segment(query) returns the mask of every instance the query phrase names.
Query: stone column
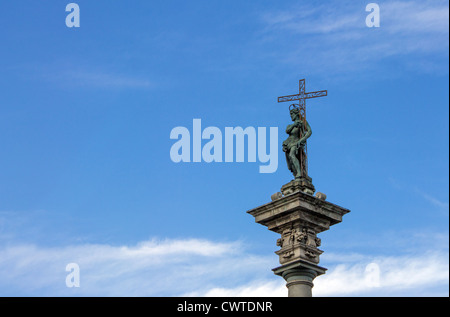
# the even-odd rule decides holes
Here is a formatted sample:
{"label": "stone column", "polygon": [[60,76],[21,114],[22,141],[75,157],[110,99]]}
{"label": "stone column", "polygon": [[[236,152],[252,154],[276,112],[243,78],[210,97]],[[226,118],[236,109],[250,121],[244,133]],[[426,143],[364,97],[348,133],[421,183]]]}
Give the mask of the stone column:
{"label": "stone column", "polygon": [[272,270],[275,274],[281,276],[285,279],[289,297],[311,297],[312,295],[313,281],[316,277],[325,273],[326,269],[324,268],[302,260],[294,261],[276,268]]}
{"label": "stone column", "polygon": [[312,297],[312,287],[314,286],[313,282],[312,282],[317,275],[316,271],[304,269],[298,269],[296,270],[290,270],[283,272],[282,276],[287,281],[286,286],[288,289],[288,297]]}
{"label": "stone column", "polygon": [[248,211],[254,217],[256,222],[281,235],[275,244],[281,248],[275,252],[279,257],[280,266],[272,271],[285,279],[289,297],[311,297],[314,278],[327,272],[325,268],[318,266],[319,256],[324,252],[318,248],[321,244],[321,239],[317,237],[318,233],[328,230],[331,226],[342,221],[342,216],[351,211],[326,201],[326,195],[317,192],[316,197],[312,196],[311,187],[307,187],[300,181],[295,180],[281,187],[281,193],[272,194],[272,201],[266,204]]}

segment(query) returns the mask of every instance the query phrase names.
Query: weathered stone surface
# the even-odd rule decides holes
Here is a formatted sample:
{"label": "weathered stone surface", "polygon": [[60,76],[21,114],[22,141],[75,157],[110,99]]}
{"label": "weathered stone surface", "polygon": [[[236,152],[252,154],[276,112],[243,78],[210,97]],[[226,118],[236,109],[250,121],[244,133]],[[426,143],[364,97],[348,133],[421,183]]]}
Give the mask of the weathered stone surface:
{"label": "weathered stone surface", "polygon": [[281,276],[286,280],[286,286],[288,289],[288,297],[312,297],[312,289],[314,285],[313,281],[316,277],[325,273],[327,269],[301,260],[298,260],[279,267],[273,269],[274,274]]}
{"label": "weathered stone surface", "polygon": [[282,193],[280,192],[278,192],[276,193],[271,196],[271,200],[274,201],[279,199],[283,197]]}
{"label": "weathered stone surface", "polygon": [[317,198],[321,200],[326,200],[327,196],[323,193],[319,192],[317,192],[315,196]]}
{"label": "weathered stone surface", "polygon": [[318,266],[319,256],[324,252],[318,248],[321,244],[321,239],[316,235],[341,222],[344,215],[351,211],[328,202],[324,194],[318,193],[315,197],[305,192],[300,183],[297,179],[285,185],[281,188],[282,196],[278,194],[271,196],[273,201],[246,212],[253,216],[256,222],[281,235],[275,244],[281,248],[275,252],[279,257],[280,267],[274,269],[275,274],[282,276],[286,279],[290,296],[306,295],[311,293],[312,281],[316,276],[325,273],[325,269]]}
{"label": "weathered stone surface", "polygon": [[317,233],[328,230],[330,225],[333,225],[342,221],[342,216],[349,212],[349,210],[302,192],[298,191],[271,202],[248,211],[246,212],[255,217],[255,222],[259,223],[266,226],[271,230],[280,233],[277,223],[282,224],[288,221],[299,219],[309,222],[313,226],[317,226]]}
{"label": "weathered stone surface", "polygon": [[297,179],[293,180],[290,182],[282,186],[281,189],[282,194],[286,196],[293,193],[300,191],[305,193],[308,194],[313,195],[315,191],[315,189],[312,183],[312,179],[308,176],[307,176]]}

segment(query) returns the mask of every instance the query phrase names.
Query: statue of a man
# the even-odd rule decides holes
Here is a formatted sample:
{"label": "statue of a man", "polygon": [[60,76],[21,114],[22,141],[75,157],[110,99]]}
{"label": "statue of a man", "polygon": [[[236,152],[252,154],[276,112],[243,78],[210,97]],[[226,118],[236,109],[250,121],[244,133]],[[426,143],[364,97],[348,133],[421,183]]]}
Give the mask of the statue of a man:
{"label": "statue of a man", "polygon": [[311,136],[312,132],[310,127],[307,121],[300,118],[300,111],[298,107],[291,105],[290,110],[290,114],[293,124],[287,125],[286,132],[289,136],[283,143],[282,148],[285,153],[288,168],[294,175],[295,179],[308,178],[307,173],[307,165],[305,148],[307,139]]}

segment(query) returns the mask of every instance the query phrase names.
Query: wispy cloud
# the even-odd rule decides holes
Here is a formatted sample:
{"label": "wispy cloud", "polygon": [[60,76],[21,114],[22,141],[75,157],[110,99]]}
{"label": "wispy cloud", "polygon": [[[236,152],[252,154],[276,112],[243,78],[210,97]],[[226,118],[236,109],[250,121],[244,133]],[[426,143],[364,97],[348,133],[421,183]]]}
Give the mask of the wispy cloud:
{"label": "wispy cloud", "polygon": [[[445,65],[448,58],[448,42],[449,12],[448,1],[435,0],[423,2],[424,1],[405,1],[379,2],[381,26],[377,28],[368,28],[365,24],[366,12],[364,3],[350,1],[341,1],[337,4],[327,3],[301,4],[287,10],[262,13],[261,18],[265,26],[264,32],[265,38],[283,48],[280,58],[290,64],[294,63],[306,70],[323,71],[330,73],[342,73],[358,71],[376,70],[380,62],[390,58],[395,58],[398,65],[408,69],[414,67],[415,71],[424,72],[438,71],[447,72]],[[277,37],[278,33],[283,33],[283,37]],[[280,42],[280,38],[289,40]]]}
{"label": "wispy cloud", "polygon": [[[94,296],[173,296],[200,288],[204,285],[212,284],[221,280],[228,280],[224,284],[231,282],[240,283],[249,277],[254,277],[251,273],[251,268],[261,264],[265,267],[270,267],[269,261],[263,257],[248,255],[242,256],[243,248],[240,242],[223,243],[197,239],[175,240],[158,240],[154,239],[131,246],[115,246],[104,244],[93,244],[71,245],[63,247],[42,247],[32,244],[9,245],[0,247],[0,295],[12,295],[75,296],[79,295]],[[81,288],[66,288],[65,283],[65,268],[68,263],[77,263],[80,268]]]}
{"label": "wispy cloud", "polygon": [[384,3],[382,7],[384,16],[389,27],[387,31],[391,33],[397,33],[410,34],[411,32],[423,34],[448,34],[449,20],[449,5],[448,1],[436,0],[431,1],[394,1]]}
{"label": "wispy cloud", "polygon": [[[115,246],[104,244],[84,244],[53,248],[27,244],[4,246],[0,248],[0,291],[1,295],[90,296],[227,296],[233,297],[246,296],[287,296],[285,281],[269,272],[271,267],[276,266],[274,255],[261,256],[249,253],[241,241],[219,242],[197,239],[160,240],[152,239],[133,246]],[[321,259],[330,268],[326,275],[316,278],[314,290],[315,296],[379,296],[400,295],[425,296],[438,287],[438,293],[432,295],[445,296],[448,291],[448,251],[430,251],[411,254],[401,254],[397,256],[353,254],[324,254]],[[66,265],[74,262],[80,266],[80,288],[69,288],[65,287]]]}
{"label": "wispy cloud", "polygon": [[408,184],[403,183],[393,177],[388,177],[388,181],[391,186],[396,190],[401,191],[407,191],[405,192],[413,193],[422,198],[433,205],[441,210],[449,212],[449,202],[438,198],[420,189],[416,186],[412,186]]}
{"label": "wispy cloud", "polygon": [[449,275],[448,253],[432,252],[425,252],[422,254],[414,254],[394,256],[367,256],[365,260],[345,263],[336,266],[327,274],[317,281],[315,291],[318,296],[400,296],[423,296],[427,296],[427,289],[437,285],[445,286],[448,283]]}
{"label": "wispy cloud", "polygon": [[14,65],[10,67],[17,75],[26,80],[38,81],[42,81],[56,87],[71,88],[84,88],[107,89],[147,89],[155,87],[155,82],[151,80],[146,76],[142,76],[125,71],[106,69],[106,65],[102,67],[89,65],[85,63],[78,63],[64,60],[46,64],[24,63],[20,65]]}
{"label": "wispy cloud", "polygon": [[[354,31],[358,30],[362,31],[366,31],[365,18],[369,13],[364,10],[367,3],[356,3],[353,1],[339,1],[339,4],[325,3],[304,4],[298,5],[290,10],[266,13],[262,13],[262,19],[267,25],[267,31],[275,29],[282,30],[287,30],[301,34],[332,34],[336,36],[346,36],[342,31]],[[411,33],[430,34],[448,34],[449,18],[448,5],[448,1],[436,0],[432,0],[425,2],[424,1],[387,1],[379,2],[380,11],[380,15],[382,22],[380,30],[384,27],[386,32],[394,34],[402,33],[406,35]]]}
{"label": "wispy cloud", "polygon": [[449,209],[449,203],[447,202],[442,201],[422,191],[417,188],[415,188],[415,192],[418,194],[433,205],[442,209]]}
{"label": "wispy cloud", "polygon": [[[273,274],[270,269],[279,265],[276,255],[271,252],[260,254],[253,253],[251,243],[243,241],[215,241],[197,238],[169,239],[154,238],[134,244],[118,245],[107,243],[85,243],[73,238],[61,236],[50,227],[58,227],[54,221],[45,226],[48,217],[55,218],[54,214],[42,212],[22,213],[10,211],[0,213],[0,296],[210,296],[287,296],[287,291],[283,279]],[[328,268],[328,273],[315,279],[314,296],[448,296],[449,268],[448,233],[417,229],[406,232],[402,230],[379,232],[375,235],[353,236],[349,240],[341,235],[339,243],[327,240],[320,264]],[[80,268],[80,288],[67,288],[64,282],[68,273],[65,269],[68,263],[77,263]],[[49,246],[48,239],[38,239],[42,235],[50,234],[61,238],[59,243]],[[43,227],[30,235],[23,234],[37,227]],[[345,249],[337,244],[345,244]]]}
{"label": "wispy cloud", "polygon": [[[338,258],[359,259],[355,261],[348,261],[334,266],[324,275],[317,278],[314,282],[313,294],[320,297],[339,296],[448,296],[449,267],[447,258],[449,254],[427,253],[422,255],[410,256],[385,256],[375,257],[358,255],[360,256],[341,254]],[[255,280],[247,284],[238,286],[234,288],[225,288],[217,287],[202,293],[197,292],[185,294],[189,296],[236,297],[261,296],[279,297],[286,296],[287,290],[283,281],[265,280],[267,281]]]}

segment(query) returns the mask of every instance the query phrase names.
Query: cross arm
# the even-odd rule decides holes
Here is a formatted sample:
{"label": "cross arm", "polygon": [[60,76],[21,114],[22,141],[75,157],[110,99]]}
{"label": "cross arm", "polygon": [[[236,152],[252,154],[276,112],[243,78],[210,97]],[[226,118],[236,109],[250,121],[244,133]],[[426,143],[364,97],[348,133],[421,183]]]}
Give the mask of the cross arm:
{"label": "cross arm", "polygon": [[310,92],[302,94],[289,95],[287,96],[278,97],[278,102],[283,102],[299,100],[304,99],[308,99],[320,97],[325,96],[327,96],[327,90],[321,90],[323,91]]}

